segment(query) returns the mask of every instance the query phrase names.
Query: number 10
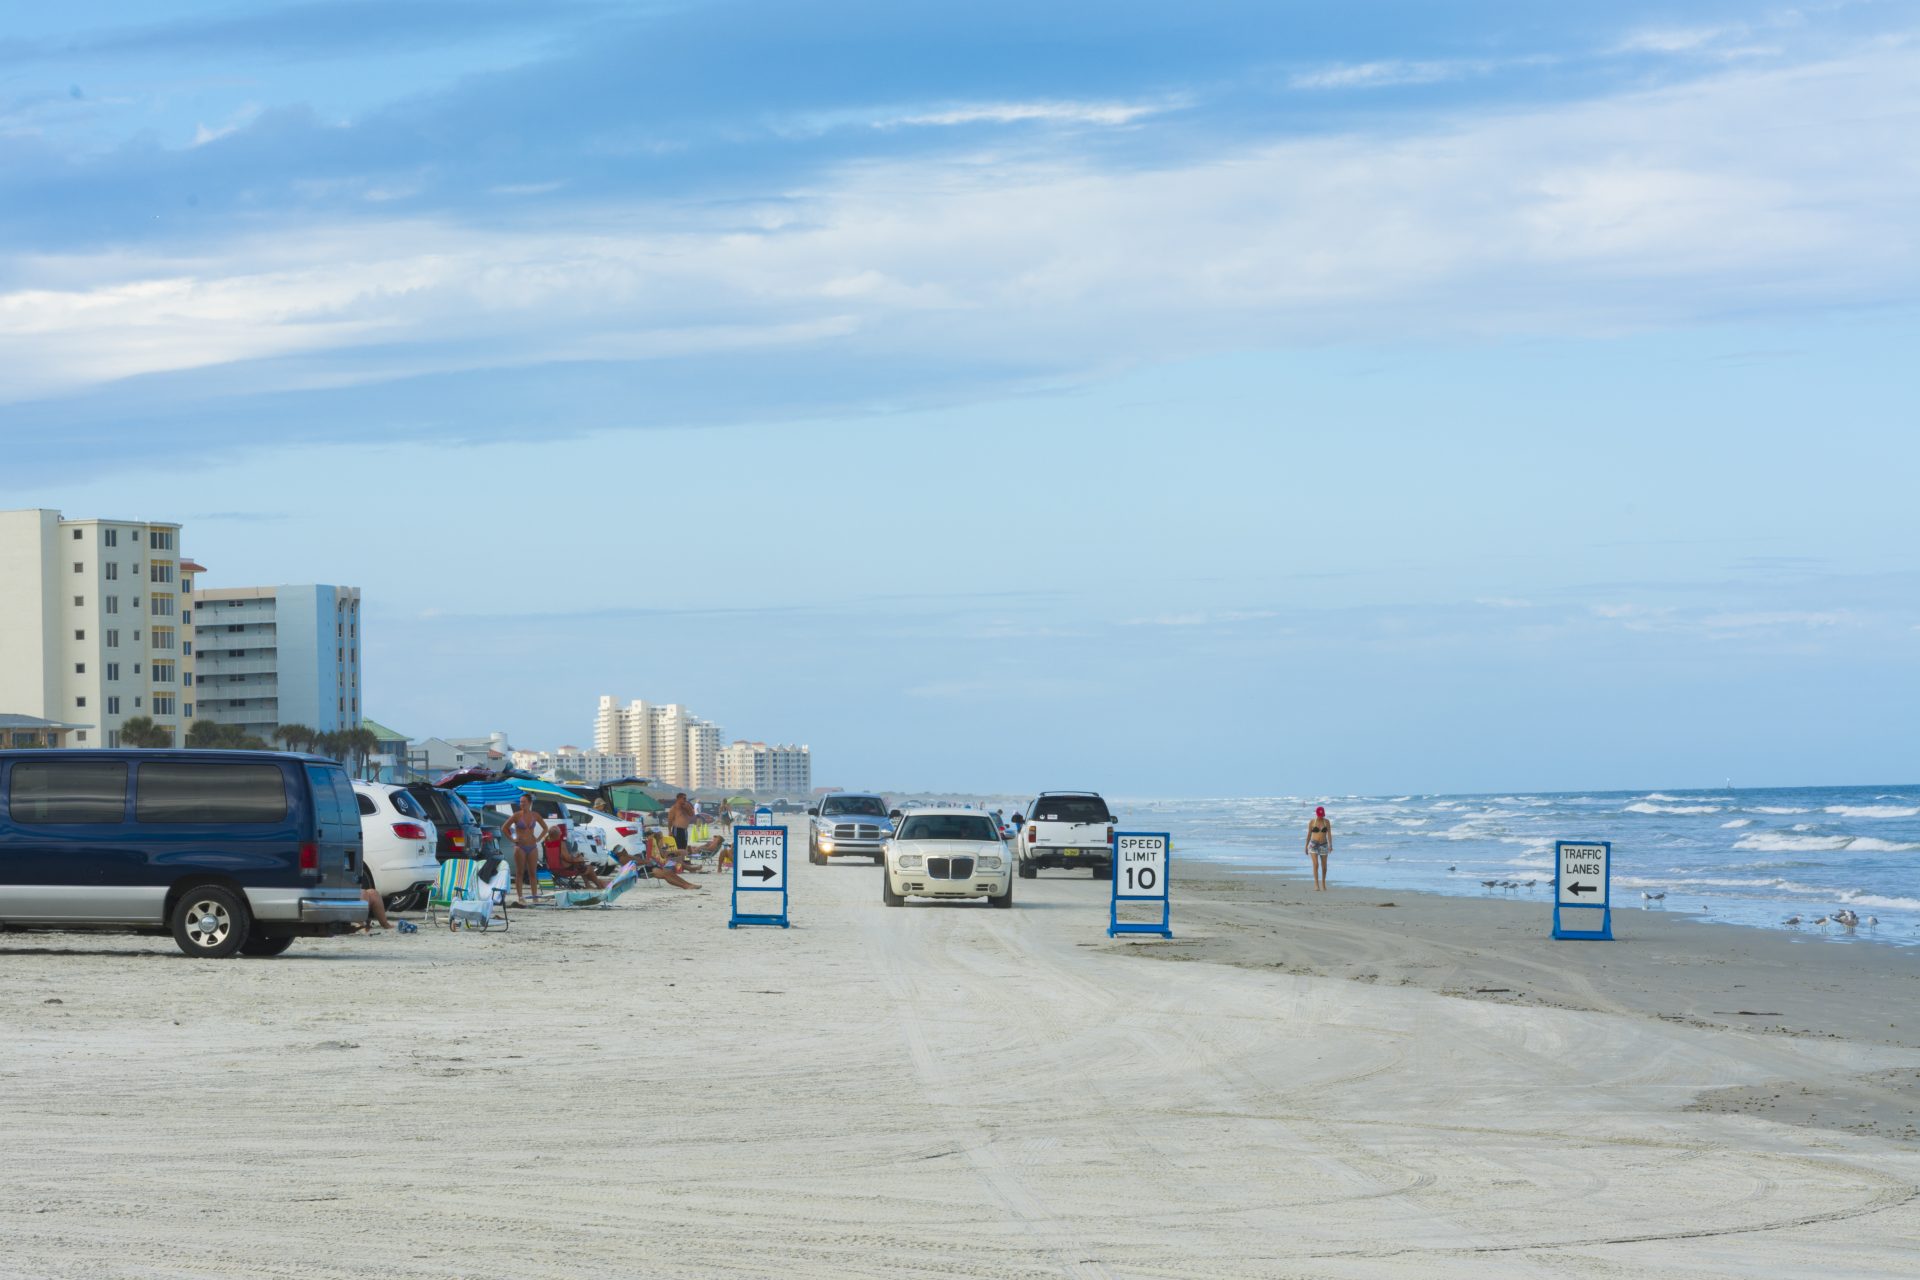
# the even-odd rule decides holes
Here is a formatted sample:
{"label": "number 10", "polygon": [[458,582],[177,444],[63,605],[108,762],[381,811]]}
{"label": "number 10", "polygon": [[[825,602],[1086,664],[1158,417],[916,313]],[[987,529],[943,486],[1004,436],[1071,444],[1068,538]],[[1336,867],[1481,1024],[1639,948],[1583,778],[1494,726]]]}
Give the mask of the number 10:
{"label": "number 10", "polygon": [[1126,881],[1128,889],[1150,890],[1155,886],[1157,879],[1156,870],[1151,866],[1134,867],[1129,865],[1126,869]]}

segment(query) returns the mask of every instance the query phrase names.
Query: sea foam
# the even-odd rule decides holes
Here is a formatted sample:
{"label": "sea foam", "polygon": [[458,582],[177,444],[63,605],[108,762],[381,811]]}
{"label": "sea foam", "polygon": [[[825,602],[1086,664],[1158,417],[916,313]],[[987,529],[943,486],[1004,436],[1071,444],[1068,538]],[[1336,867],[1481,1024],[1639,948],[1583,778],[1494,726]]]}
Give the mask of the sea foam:
{"label": "sea foam", "polygon": [[1719,812],[1719,806],[1709,805],[1659,805],[1640,802],[1625,806],[1625,811],[1646,814],[1691,815],[1701,815]]}
{"label": "sea foam", "polygon": [[1823,812],[1841,816],[1861,818],[1890,819],[1920,816],[1920,807],[1901,807],[1881,805],[1871,806],[1840,806],[1826,806]]}

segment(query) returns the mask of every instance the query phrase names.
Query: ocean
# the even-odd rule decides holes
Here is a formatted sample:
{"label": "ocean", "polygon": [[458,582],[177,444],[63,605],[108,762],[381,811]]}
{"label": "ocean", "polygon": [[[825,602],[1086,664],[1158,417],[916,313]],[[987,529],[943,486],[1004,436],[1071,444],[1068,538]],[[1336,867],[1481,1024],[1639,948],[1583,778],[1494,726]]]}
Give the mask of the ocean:
{"label": "ocean", "polygon": [[[1170,832],[1177,855],[1254,871],[1310,876],[1301,845],[1314,805],[1324,805],[1336,831],[1330,878],[1336,884],[1539,901],[1544,917],[1551,898],[1554,840],[1611,840],[1614,907],[1683,915],[1712,923],[1784,929],[1785,918],[1800,915],[1799,931],[1840,941],[1920,945],[1920,785],[1475,795],[1284,797],[1113,801],[1124,829]],[[1858,929],[1814,928],[1812,921],[1846,906],[1864,921]],[[1531,887],[1485,889],[1484,880],[1537,881]]]}

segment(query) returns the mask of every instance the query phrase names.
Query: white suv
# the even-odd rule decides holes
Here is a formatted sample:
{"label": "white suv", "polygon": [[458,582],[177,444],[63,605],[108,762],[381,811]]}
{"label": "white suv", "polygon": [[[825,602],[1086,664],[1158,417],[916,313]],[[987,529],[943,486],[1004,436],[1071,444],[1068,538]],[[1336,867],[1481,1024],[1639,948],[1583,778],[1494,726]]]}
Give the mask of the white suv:
{"label": "white suv", "polygon": [[390,910],[412,910],[425,905],[427,895],[438,876],[437,830],[416,798],[399,786],[358,780],[353,784],[360,815],[366,873]]}
{"label": "white suv", "polygon": [[943,899],[985,898],[992,907],[1009,908],[1013,905],[1011,858],[990,816],[978,810],[939,808],[912,808],[901,812],[896,833],[887,843],[883,864],[883,900],[887,906],[902,906],[907,896]]}

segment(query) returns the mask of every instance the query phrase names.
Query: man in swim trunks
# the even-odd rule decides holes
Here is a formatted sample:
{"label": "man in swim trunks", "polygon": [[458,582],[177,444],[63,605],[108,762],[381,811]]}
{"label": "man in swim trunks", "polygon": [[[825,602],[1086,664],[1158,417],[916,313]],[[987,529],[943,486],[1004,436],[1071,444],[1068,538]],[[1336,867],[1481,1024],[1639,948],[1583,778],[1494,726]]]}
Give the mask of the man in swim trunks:
{"label": "man in swim trunks", "polygon": [[688,832],[695,816],[694,806],[683,791],[677,794],[666,815],[666,824],[675,843],[680,850],[687,850],[689,846]]}
{"label": "man in swim trunks", "polygon": [[1331,825],[1324,807],[1316,807],[1316,816],[1310,821],[1307,831],[1305,850],[1312,864],[1315,890],[1325,890],[1327,886],[1328,861],[1333,841]]}
{"label": "man in swim trunks", "polygon": [[523,793],[517,809],[509,816],[503,829],[514,845],[515,883],[516,896],[521,894],[524,882],[524,896],[518,896],[512,906],[521,907],[538,900],[538,881],[539,849],[548,832],[548,823],[533,810],[531,797]]}

